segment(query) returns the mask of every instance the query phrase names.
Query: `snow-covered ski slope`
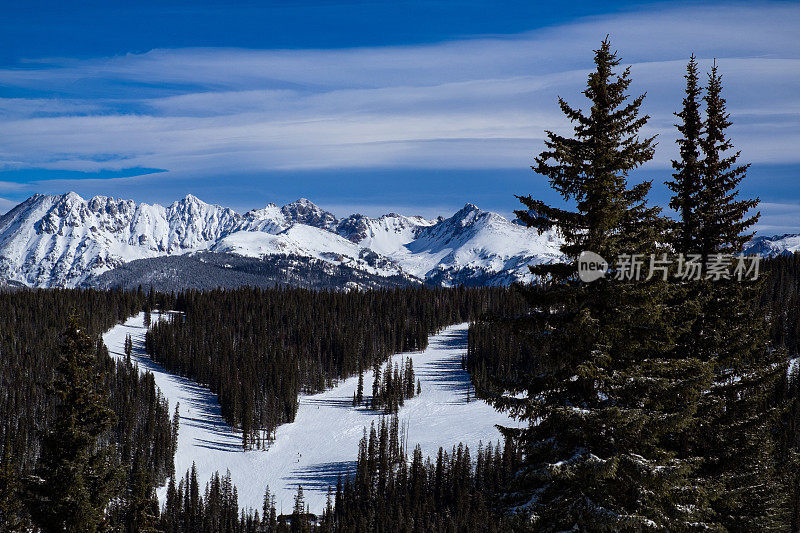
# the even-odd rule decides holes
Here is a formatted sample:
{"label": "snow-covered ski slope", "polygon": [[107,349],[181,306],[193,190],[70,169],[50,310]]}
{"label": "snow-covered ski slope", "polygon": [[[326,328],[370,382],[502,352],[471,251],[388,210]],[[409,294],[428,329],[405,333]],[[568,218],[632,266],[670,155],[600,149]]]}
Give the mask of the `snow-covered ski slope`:
{"label": "snow-covered ski slope", "polygon": [[[266,451],[258,450],[242,451],[241,433],[227,425],[221,415],[216,395],[191,380],[171,374],[147,357],[144,351],[145,331],[142,313],[111,329],[103,337],[112,357],[124,358],[124,338],[130,333],[134,344],[133,358],[142,371],[149,370],[154,374],[156,384],[169,401],[171,413],[180,402],[180,425],[175,464],[177,474],[182,475],[195,462],[201,484],[205,483],[213,472],[230,470],[233,482],[237,486],[240,506],[260,509],[266,485],[277,497],[278,511],[290,512],[298,485],[303,485],[306,501],[314,513],[324,509],[328,485],[335,486],[338,475],[354,471],[358,445],[365,427],[380,422],[380,414],[364,408],[352,408],[352,398],[357,386],[357,377],[351,378],[322,393],[302,396],[295,421],[278,427],[275,440]],[[470,393],[471,402],[467,402],[468,374],[461,369],[461,358],[466,349],[468,324],[459,324],[431,337],[426,351],[393,355],[394,362],[412,357],[416,376],[420,379],[422,390],[420,395],[405,402],[399,413],[400,423],[408,426],[408,453],[419,443],[425,456],[435,456],[440,446],[448,448],[462,441],[475,451],[479,442],[496,442],[501,436],[494,424],[515,425],[510,419]],[[372,389],[372,371],[364,375],[365,395]],[[163,486],[158,492],[162,504],[166,490]]]}

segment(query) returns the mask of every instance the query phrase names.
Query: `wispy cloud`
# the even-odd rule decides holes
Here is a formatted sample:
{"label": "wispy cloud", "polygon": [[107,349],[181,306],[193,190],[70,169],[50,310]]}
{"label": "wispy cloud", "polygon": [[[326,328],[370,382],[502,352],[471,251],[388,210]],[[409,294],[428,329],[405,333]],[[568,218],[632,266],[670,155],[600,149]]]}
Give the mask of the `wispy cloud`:
{"label": "wispy cloud", "polygon": [[800,221],[800,204],[786,203],[762,202],[759,206],[761,213],[761,218],[755,228],[758,234],[763,235],[771,235],[789,233],[796,233],[798,230],[798,221]]}
{"label": "wispy cloud", "polygon": [[0,215],[4,214],[13,208],[18,203],[13,201],[0,197]]}
{"label": "wispy cloud", "polygon": [[669,9],[602,17],[514,36],[478,38],[430,45],[330,50],[175,49],[86,60],[44,59],[29,63],[25,68],[0,70],[0,84],[51,96],[0,100],[0,125],[5,133],[0,144],[0,164],[7,168],[37,168],[94,171],[135,167],[164,168],[174,177],[209,176],[234,168],[243,173],[285,169],[361,168],[524,168],[540,147],[544,129],[566,130],[569,126],[559,114],[555,101],[558,94],[579,105],[586,71],[591,67],[591,51],[608,32],[627,63],[633,64],[634,91],[647,91],[646,111],[653,117],[646,133],[661,135],[655,167],[666,167],[675,153],[672,111],[681,103],[684,61],[692,51],[705,69],[716,56],[726,79],[726,92],[735,121],[732,136],[748,162],[800,163],[800,42],[795,35],[800,23],[800,7],[788,4],[731,5]]}

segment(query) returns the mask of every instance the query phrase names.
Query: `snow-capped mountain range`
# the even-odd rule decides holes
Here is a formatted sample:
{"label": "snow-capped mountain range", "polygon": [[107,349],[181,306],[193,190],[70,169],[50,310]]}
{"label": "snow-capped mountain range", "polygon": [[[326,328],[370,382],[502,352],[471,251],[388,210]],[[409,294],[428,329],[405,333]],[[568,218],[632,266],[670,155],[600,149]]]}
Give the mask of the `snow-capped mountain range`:
{"label": "snow-capped mountain range", "polygon": [[526,265],[558,260],[560,241],[554,233],[540,234],[469,203],[450,217],[432,220],[392,213],[376,218],[355,214],[341,220],[304,198],[280,208],[274,204],[242,214],[225,207],[205,203],[190,194],[166,207],[100,196],[85,200],[73,192],[61,195],[34,195],[0,217],[0,281],[34,287],[65,287],[90,286],[96,277],[133,260],[207,252],[262,259],[278,256],[313,259],[377,276],[408,278],[409,282],[426,282],[445,286],[463,283],[472,285],[501,284],[531,279]]}
{"label": "snow-capped mountain range", "polygon": [[766,257],[772,257],[782,255],[788,255],[800,251],[800,234],[782,234],[784,235],[765,236],[755,237],[745,248],[744,253],[747,255],[760,255]]}

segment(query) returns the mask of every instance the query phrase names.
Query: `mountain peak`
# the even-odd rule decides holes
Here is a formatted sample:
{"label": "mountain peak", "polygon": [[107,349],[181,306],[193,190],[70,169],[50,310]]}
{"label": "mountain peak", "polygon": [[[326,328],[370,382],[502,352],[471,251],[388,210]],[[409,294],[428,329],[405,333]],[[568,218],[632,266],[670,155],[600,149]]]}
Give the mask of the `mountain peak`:
{"label": "mountain peak", "polygon": [[206,203],[201,200],[197,197],[190,193],[185,196],[185,197],[175,203],[184,204],[201,204],[205,205]]}
{"label": "mountain peak", "polygon": [[287,205],[304,205],[316,207],[318,208],[318,206],[308,199],[304,197],[302,197],[293,202]]}
{"label": "mountain peak", "polygon": [[305,198],[301,198],[293,202],[283,206],[281,211],[287,220],[294,222],[325,229],[329,229],[335,226],[338,222],[335,216],[331,213],[322,209],[311,201]]}
{"label": "mountain peak", "polygon": [[527,264],[559,258],[559,242],[548,235],[539,236],[469,202],[448,218],[429,220],[392,213],[376,218],[355,214],[340,220],[304,197],[280,208],[274,204],[240,215],[229,208],[207,203],[190,194],[166,207],[101,196],[86,200],[72,192],[59,195],[35,195],[0,218],[0,278],[30,286],[45,287],[72,287],[90,283],[96,276],[134,260],[211,250],[225,239],[239,244],[237,249],[253,246],[258,249],[270,243],[271,254],[293,254],[340,264],[344,256],[348,265],[366,272],[403,272],[413,277],[444,285],[502,283],[530,279]]}
{"label": "mountain peak", "polygon": [[453,216],[448,219],[454,223],[458,223],[462,226],[468,225],[487,214],[487,212],[482,210],[472,203],[466,203],[463,208],[456,212]]}
{"label": "mountain peak", "polygon": [[59,195],[54,196],[55,203],[67,204],[71,205],[77,203],[83,203],[84,199],[76,193],[72,191]]}

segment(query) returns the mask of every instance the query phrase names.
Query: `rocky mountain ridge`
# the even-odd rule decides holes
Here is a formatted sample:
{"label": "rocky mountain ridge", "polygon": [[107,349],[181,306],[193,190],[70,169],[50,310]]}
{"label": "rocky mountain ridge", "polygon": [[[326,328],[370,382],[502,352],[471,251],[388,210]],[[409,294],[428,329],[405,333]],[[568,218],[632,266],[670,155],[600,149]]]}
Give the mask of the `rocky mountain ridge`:
{"label": "rocky mountain ridge", "polygon": [[366,276],[420,283],[425,282],[444,286],[498,284],[530,280],[527,264],[558,260],[560,240],[552,233],[540,234],[469,203],[449,218],[427,219],[393,213],[374,218],[356,214],[340,219],[304,198],[281,207],[273,204],[241,214],[222,206],[208,204],[190,195],[165,207],[102,196],[85,199],[72,192],[60,195],[34,195],[0,217],[0,280],[32,287],[63,287],[92,286],[101,275],[136,260],[209,252],[262,260],[277,257],[305,258],[315,264],[322,262]]}

